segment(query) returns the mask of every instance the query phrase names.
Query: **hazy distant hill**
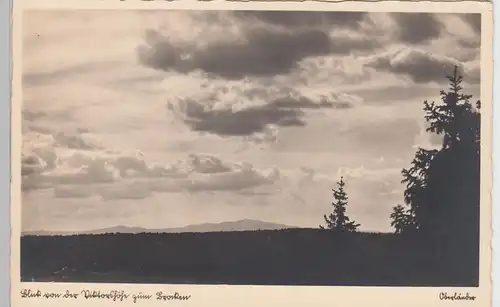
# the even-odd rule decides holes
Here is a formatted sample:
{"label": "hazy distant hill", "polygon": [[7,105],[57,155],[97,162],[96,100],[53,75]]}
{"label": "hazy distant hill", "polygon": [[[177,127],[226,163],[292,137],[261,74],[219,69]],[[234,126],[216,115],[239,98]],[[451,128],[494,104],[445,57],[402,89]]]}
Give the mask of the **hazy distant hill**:
{"label": "hazy distant hill", "polygon": [[41,231],[33,231],[23,232],[23,235],[34,235],[38,236],[49,235],[62,235],[83,234],[93,234],[116,233],[170,233],[193,232],[209,232],[232,231],[243,231],[266,230],[271,230],[297,228],[297,227],[249,219],[243,219],[245,220],[223,222],[219,223],[208,223],[189,225],[184,227],[161,229],[149,229],[137,227],[130,227],[121,225],[113,227],[102,229],[88,231],[74,232],[63,232]]}

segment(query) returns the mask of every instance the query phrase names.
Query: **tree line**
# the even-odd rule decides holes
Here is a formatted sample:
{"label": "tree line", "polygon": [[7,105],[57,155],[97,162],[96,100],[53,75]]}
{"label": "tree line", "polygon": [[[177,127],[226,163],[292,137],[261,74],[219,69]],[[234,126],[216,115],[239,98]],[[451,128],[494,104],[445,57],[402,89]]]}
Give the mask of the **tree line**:
{"label": "tree line", "polygon": [[[390,215],[391,224],[396,234],[419,234],[425,236],[426,240],[435,242],[458,241],[462,244],[478,244],[479,238],[480,167],[480,101],[471,102],[472,95],[463,94],[463,78],[455,67],[452,75],[447,76],[449,83],[449,89],[440,91],[441,103],[424,101],[425,119],[428,125],[427,131],[442,136],[442,143],[438,149],[418,148],[409,168],[402,169],[402,182],[405,186],[404,197],[404,204],[397,204]],[[350,220],[346,213],[348,202],[344,178],[341,178],[333,192],[332,212],[328,215],[324,215],[325,225],[319,228],[340,231],[356,231],[360,224]]]}

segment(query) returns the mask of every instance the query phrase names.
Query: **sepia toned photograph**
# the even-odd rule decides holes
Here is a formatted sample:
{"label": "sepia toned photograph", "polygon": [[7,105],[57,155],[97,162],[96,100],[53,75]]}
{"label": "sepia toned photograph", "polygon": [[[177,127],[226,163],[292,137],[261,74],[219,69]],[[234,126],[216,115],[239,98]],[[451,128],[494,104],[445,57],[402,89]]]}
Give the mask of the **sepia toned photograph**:
{"label": "sepia toned photograph", "polygon": [[20,278],[23,283],[37,282],[135,284],[308,286],[480,287],[480,250],[489,249],[480,239],[480,210],[486,205],[481,197],[482,148],[481,137],[481,13],[333,11],[193,10],[74,10],[23,10],[22,29],[22,96],[20,178]]}

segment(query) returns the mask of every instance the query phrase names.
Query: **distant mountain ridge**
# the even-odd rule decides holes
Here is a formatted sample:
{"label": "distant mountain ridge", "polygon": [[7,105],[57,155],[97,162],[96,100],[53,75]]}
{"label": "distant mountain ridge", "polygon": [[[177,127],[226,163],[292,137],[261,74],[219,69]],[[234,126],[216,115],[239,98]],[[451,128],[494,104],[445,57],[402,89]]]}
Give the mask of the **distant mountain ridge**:
{"label": "distant mountain ridge", "polygon": [[120,225],[113,227],[87,231],[76,231],[72,232],[64,231],[60,232],[56,231],[31,231],[23,232],[22,235],[32,235],[36,236],[53,235],[64,235],[87,234],[121,233],[135,234],[136,233],[172,233],[195,232],[245,231],[268,230],[288,229],[293,228],[300,228],[281,224],[273,223],[250,219],[242,219],[244,220],[222,222],[220,223],[209,223],[195,224],[182,227],[159,229],[150,229],[138,227],[132,227]]}

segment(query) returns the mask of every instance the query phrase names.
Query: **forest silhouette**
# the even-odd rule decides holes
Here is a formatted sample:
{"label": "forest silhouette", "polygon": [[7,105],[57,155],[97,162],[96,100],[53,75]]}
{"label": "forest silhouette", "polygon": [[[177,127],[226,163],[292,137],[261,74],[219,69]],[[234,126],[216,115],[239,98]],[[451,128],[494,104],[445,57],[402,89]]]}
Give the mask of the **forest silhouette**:
{"label": "forest silhouette", "polygon": [[424,101],[425,120],[428,124],[427,131],[442,136],[442,144],[436,149],[418,148],[409,168],[402,169],[402,182],[405,186],[404,203],[395,205],[390,216],[394,233],[389,234],[357,232],[359,224],[347,217],[348,198],[345,189],[346,183],[342,177],[333,191],[332,212],[324,215],[325,226],[314,229],[291,229],[231,232],[191,233],[158,233],[57,236],[22,236],[21,241],[21,280],[28,281],[163,283],[297,285],[419,286],[479,286],[480,142],[480,101],[471,102],[472,96],[463,93],[462,78],[456,66],[452,75],[448,76],[449,89],[441,91],[441,103]]}

